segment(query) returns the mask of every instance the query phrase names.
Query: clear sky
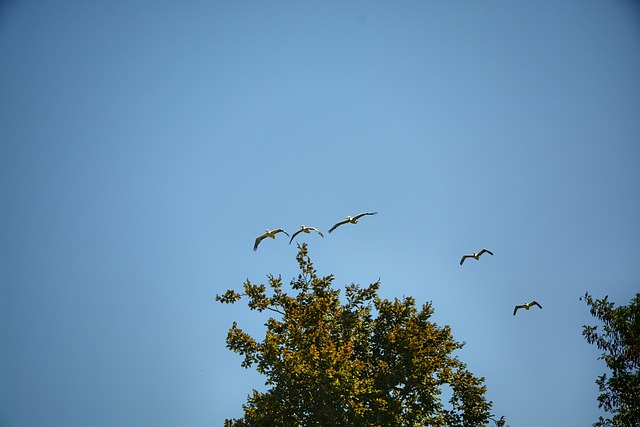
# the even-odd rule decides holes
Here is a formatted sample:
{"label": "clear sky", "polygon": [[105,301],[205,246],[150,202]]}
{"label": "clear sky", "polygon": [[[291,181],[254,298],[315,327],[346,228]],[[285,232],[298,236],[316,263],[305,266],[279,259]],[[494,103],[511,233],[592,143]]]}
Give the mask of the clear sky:
{"label": "clear sky", "polygon": [[[302,224],[318,227],[326,236],[302,235],[320,275],[335,274],[337,288],[353,282],[366,285],[381,277],[383,298],[414,296],[419,304],[432,300],[437,323],[451,325],[454,337],[467,345],[457,354],[475,375],[485,377],[495,415],[505,415],[512,427],[574,427],[591,425],[599,415],[595,380],[606,368],[581,335],[582,324],[594,323],[580,297],[586,291],[625,305],[640,287],[640,5],[633,0],[464,1],[270,1],[55,1],[10,0],[0,2],[0,427],[213,426],[240,414],[251,388],[263,389],[264,380],[224,346],[226,334],[233,321],[259,338],[268,315],[214,302],[214,296],[245,281],[264,282],[267,274],[281,274],[286,283],[296,275],[295,247],[282,238],[265,240],[254,253],[253,242],[266,228],[282,227],[291,234]],[[365,210],[380,213],[326,234],[338,220]],[[458,265],[461,255],[487,247],[495,254]],[[515,304],[536,299],[544,307],[511,315]]]}

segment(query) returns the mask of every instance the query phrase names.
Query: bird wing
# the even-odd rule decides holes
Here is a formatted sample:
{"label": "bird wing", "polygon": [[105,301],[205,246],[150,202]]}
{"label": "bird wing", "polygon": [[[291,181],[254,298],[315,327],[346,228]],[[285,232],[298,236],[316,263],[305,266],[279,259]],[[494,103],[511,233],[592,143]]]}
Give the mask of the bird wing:
{"label": "bird wing", "polygon": [[282,228],[278,228],[278,229],[274,231],[274,234],[276,234],[280,232],[284,233],[285,235],[289,236],[289,234],[283,229]]}
{"label": "bird wing", "polygon": [[291,236],[289,244],[290,243],[291,245],[291,243],[296,236],[301,232],[304,230],[302,229],[300,229]]}
{"label": "bird wing", "polygon": [[316,228],[312,227],[310,227],[308,228],[315,231],[322,237],[324,237],[322,233]]}
{"label": "bird wing", "polygon": [[356,219],[356,220],[364,216],[369,215],[374,215],[378,213],[376,212],[364,212],[366,213],[362,213],[357,215],[352,219]]}
{"label": "bird wing", "polygon": [[541,305],[536,301],[532,301],[530,304],[530,306],[536,305],[537,306],[541,309],[542,309]]}
{"label": "bird wing", "polygon": [[515,316],[518,309],[523,308],[525,307],[522,305],[516,305],[514,309],[513,315]]}
{"label": "bird wing", "polygon": [[253,250],[256,251],[259,244],[266,236],[267,238],[267,233],[264,234],[256,238]]}
{"label": "bird wing", "polygon": [[488,254],[492,255],[494,254],[490,251],[486,249],[482,249],[478,254],[478,256],[480,256],[485,253],[490,253]]}
{"label": "bird wing", "polygon": [[346,218],[345,220],[339,222],[334,225],[329,231],[330,234],[334,230],[341,225],[345,224],[349,222]]}
{"label": "bird wing", "polygon": [[473,256],[470,255],[465,255],[461,258],[460,263],[460,265],[463,265],[463,262],[468,258]]}

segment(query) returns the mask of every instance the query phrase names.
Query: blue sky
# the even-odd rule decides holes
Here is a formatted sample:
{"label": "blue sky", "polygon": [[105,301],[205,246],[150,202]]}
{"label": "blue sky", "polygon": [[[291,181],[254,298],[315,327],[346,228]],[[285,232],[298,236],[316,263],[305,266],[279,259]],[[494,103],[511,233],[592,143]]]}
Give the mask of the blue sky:
{"label": "blue sky", "polygon": [[[598,418],[596,378],[605,367],[581,335],[581,325],[593,322],[580,297],[586,291],[625,304],[640,288],[640,8],[636,2],[619,0],[452,2],[427,1],[229,2],[114,1],[110,2],[13,0],[0,3],[0,343],[0,426],[210,426],[240,415],[251,388],[263,389],[263,377],[240,367],[241,358],[224,347],[226,334],[233,321],[259,337],[268,315],[214,303],[215,294],[276,273],[287,282],[296,275],[295,248],[284,239],[265,240],[254,253],[253,240],[267,228],[282,227],[292,233],[303,223],[325,231],[347,215],[376,210],[380,213],[324,237],[301,235],[320,274],[336,274],[335,286],[381,280],[383,298],[414,296],[419,304],[432,300],[437,323],[451,325],[454,337],[467,345],[457,354],[476,375],[485,377],[495,414],[506,416],[511,426],[588,426]],[[459,266],[460,255],[485,247],[496,254]],[[515,304],[536,298],[544,308],[511,315]]]}

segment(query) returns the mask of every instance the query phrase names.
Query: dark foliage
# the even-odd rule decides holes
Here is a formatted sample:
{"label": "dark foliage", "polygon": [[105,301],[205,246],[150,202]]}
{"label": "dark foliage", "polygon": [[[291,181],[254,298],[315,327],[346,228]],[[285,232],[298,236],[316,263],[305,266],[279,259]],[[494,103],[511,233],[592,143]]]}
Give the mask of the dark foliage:
{"label": "dark foliage", "polygon": [[584,299],[592,315],[602,322],[602,330],[595,326],[583,326],[583,335],[589,344],[595,344],[602,352],[600,359],[604,360],[610,371],[609,375],[603,374],[597,378],[596,383],[601,393],[598,398],[599,407],[614,416],[608,419],[601,416],[593,427],[615,426],[634,427],[640,427],[640,293],[636,294],[627,306],[615,307],[614,303],[609,301],[607,296],[600,300],[586,293]]}

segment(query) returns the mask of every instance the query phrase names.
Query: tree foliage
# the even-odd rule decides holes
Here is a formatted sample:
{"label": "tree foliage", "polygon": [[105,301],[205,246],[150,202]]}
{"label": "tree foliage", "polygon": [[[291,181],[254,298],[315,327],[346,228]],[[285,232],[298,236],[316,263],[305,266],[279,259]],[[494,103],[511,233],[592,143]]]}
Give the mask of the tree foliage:
{"label": "tree foliage", "polygon": [[600,331],[597,326],[583,326],[583,335],[589,344],[595,344],[602,352],[600,359],[604,360],[610,371],[610,375],[604,374],[598,377],[596,381],[600,392],[598,399],[599,407],[612,414],[613,418],[607,419],[600,417],[598,422],[594,423],[594,427],[613,426],[635,427],[640,426],[640,293],[636,294],[627,306],[615,307],[614,303],[609,301],[607,296],[600,300],[586,293],[584,299],[592,315],[601,321],[603,325]]}
{"label": "tree foliage", "polygon": [[331,425],[368,426],[483,426],[489,421],[491,404],[485,398],[484,378],[476,378],[453,353],[464,345],[455,341],[448,326],[440,327],[429,320],[434,312],[429,302],[418,309],[412,296],[391,301],[378,297],[379,281],[362,288],[353,284],[345,287],[345,303],[340,301],[340,291],[331,287],[333,276],[319,277],[308,255],[306,245],[301,245],[296,259],[302,272],[290,284],[294,294],[286,294],[280,277],[268,276],[268,286],[245,281],[243,294],[230,290],[215,298],[222,303],[234,303],[246,296],[250,310],[270,311],[274,317],[267,318],[264,340],[258,341],[244,331],[234,322],[227,336],[227,347],[244,357],[242,367],[254,367],[266,377],[267,392],[261,393],[254,390],[244,405],[244,418],[225,421],[225,426],[327,426]]}

